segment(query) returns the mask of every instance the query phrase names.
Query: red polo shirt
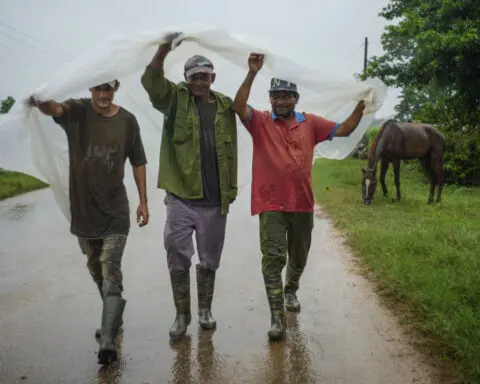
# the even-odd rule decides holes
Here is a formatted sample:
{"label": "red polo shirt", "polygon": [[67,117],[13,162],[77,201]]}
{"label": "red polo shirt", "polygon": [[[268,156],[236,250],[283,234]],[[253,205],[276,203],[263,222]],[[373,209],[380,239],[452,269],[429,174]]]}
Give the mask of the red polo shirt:
{"label": "red polo shirt", "polygon": [[307,113],[295,113],[295,119],[290,128],[282,117],[278,117],[272,112],[260,111],[250,107],[251,113],[249,120],[242,122],[252,136],[253,146],[253,152],[251,198],[251,214],[254,215],[269,211],[302,212],[314,212],[314,200],[311,182],[311,175],[314,149],[315,145],[326,140],[333,140],[338,124],[315,115]]}

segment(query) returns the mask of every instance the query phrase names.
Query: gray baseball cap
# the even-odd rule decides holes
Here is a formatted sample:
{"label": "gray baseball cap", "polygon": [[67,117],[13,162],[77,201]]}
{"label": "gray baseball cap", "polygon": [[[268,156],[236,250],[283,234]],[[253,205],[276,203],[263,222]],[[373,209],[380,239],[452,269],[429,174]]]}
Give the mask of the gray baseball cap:
{"label": "gray baseball cap", "polygon": [[292,92],[298,93],[297,86],[295,83],[289,82],[288,81],[276,78],[272,78],[271,81],[270,90],[268,91],[273,92],[277,91]]}
{"label": "gray baseball cap", "polygon": [[185,76],[188,78],[193,75],[199,73],[203,73],[214,74],[214,68],[213,64],[210,60],[203,56],[199,55],[194,55],[185,62],[184,68]]}

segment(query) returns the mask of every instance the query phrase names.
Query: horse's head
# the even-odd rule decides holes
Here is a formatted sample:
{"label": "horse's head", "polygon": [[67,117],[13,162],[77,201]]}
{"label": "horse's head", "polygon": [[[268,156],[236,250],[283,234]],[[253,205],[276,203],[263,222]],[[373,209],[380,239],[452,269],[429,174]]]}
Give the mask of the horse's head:
{"label": "horse's head", "polygon": [[376,178],[376,169],[368,169],[362,168],[363,177],[362,180],[362,195],[364,204],[368,205],[372,203],[376,188],[377,183]]}

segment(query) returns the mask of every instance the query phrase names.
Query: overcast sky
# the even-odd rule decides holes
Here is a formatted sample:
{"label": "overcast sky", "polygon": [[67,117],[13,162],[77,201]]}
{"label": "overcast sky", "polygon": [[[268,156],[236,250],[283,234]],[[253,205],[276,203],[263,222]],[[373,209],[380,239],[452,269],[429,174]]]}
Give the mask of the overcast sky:
{"label": "overcast sky", "polygon": [[[0,46],[1,78],[0,99],[9,95],[24,96],[49,79],[70,60],[117,31],[123,32],[149,30],[162,30],[169,27],[199,23],[227,29],[231,33],[247,34],[266,42],[276,51],[333,76],[350,76],[362,70],[364,37],[369,37],[369,56],[382,54],[380,39],[385,23],[377,14],[388,0],[370,0],[366,1],[350,0],[300,0],[296,1],[278,0],[245,0],[241,2],[224,0],[207,0],[203,1],[185,0],[166,1],[160,0],[84,0],[80,2],[69,0],[1,0],[0,5]],[[388,97],[377,116],[382,117],[392,114],[398,91],[390,88]]]}

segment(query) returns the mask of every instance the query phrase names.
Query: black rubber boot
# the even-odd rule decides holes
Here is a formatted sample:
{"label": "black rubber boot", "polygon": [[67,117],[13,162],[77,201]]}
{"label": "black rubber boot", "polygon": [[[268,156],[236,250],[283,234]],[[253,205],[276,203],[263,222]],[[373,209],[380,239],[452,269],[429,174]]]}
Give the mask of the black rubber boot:
{"label": "black rubber boot", "polygon": [[300,312],[301,307],[299,302],[296,296],[296,294],[286,292],[285,295],[285,307],[288,311],[293,312]]}
{"label": "black rubber boot", "polygon": [[277,341],[284,338],[286,325],[284,315],[284,304],[283,287],[281,275],[274,277],[264,275],[264,281],[271,313],[271,327],[268,332],[268,336],[271,341]]}
{"label": "black rubber boot", "polygon": [[[103,282],[101,281],[96,281],[96,284],[98,288],[100,295],[102,302],[103,300],[103,289],[102,291]],[[99,328],[97,328],[95,332],[95,339],[99,342],[100,342],[101,334],[101,329]],[[121,327],[123,324],[123,320],[122,318],[120,325]]]}
{"label": "black rubber boot", "polygon": [[[103,281],[97,281],[95,282],[98,288],[100,295],[102,302],[103,300],[103,291],[102,289]],[[99,327],[95,332],[95,339],[97,339],[97,341],[100,341],[101,335],[101,330]]]}
{"label": "black rubber boot", "polygon": [[170,275],[173,294],[174,301],[176,309],[176,316],[174,322],[169,331],[169,334],[172,339],[182,338],[191,322],[190,299],[190,277],[189,270],[181,274],[172,274]]}
{"label": "black rubber boot", "polygon": [[215,279],[215,271],[203,268],[199,265],[196,266],[197,280],[198,308],[199,323],[202,329],[212,329],[216,328],[216,321],[211,312],[211,306],[213,298]]}
{"label": "black rubber boot", "polygon": [[286,323],[285,320],[284,316],[279,314],[272,314],[271,319],[271,327],[269,331],[268,332],[268,336],[271,341],[278,341],[284,338],[285,334]]}
{"label": "black rubber boot", "polygon": [[112,363],[118,359],[115,341],[121,321],[126,302],[127,301],[119,296],[108,296],[103,300],[102,323],[102,328],[100,344],[100,348],[98,354],[98,364],[104,365]]}

